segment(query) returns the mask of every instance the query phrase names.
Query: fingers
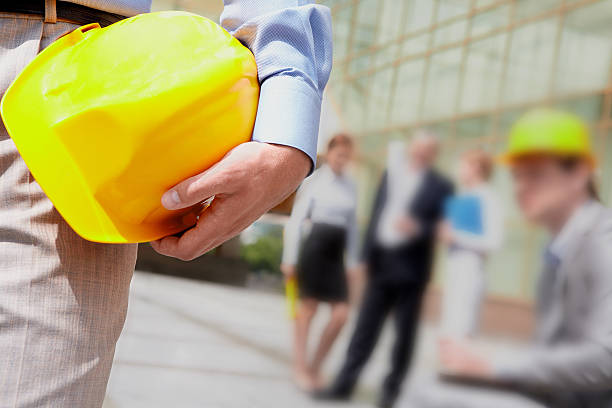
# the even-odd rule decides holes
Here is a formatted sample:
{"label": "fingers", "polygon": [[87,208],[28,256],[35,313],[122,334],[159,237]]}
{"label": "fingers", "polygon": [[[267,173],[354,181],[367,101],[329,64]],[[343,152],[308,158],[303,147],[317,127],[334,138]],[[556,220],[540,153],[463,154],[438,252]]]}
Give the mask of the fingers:
{"label": "fingers", "polygon": [[295,265],[287,264],[281,264],[280,268],[286,280],[289,279],[293,278],[296,274],[296,269]]}
{"label": "fingers", "polygon": [[190,260],[202,254],[236,235],[294,190],[310,165],[310,159],[301,152],[293,148],[254,142],[248,142],[240,145],[230,151],[220,162],[201,174],[190,178],[178,184],[165,193],[162,198],[162,205],[169,210],[186,208],[212,197],[216,197],[210,207],[202,213],[196,226],[179,237],[166,237],[151,244],[158,253],[185,260]]}
{"label": "fingers", "polygon": [[210,231],[216,228],[218,216],[215,216],[215,211],[218,211],[218,207],[214,205],[205,210],[196,226],[182,234],[180,237],[174,236],[169,236],[151,243],[154,249],[160,254],[177,258],[186,261],[191,260],[205,253],[214,247],[214,236],[212,240]]}
{"label": "fingers", "polygon": [[261,149],[263,145],[255,142],[248,142],[240,145],[231,150],[218,162],[207,170],[176,185],[162,196],[162,204],[166,209],[174,210],[188,207],[216,195],[226,193],[232,193],[238,190],[248,182],[249,170],[253,170],[250,160],[257,155],[253,150],[257,148]]}
{"label": "fingers", "polygon": [[238,234],[245,226],[250,224],[253,220],[244,217],[245,208],[242,204],[242,198],[235,196],[221,199],[217,199],[202,214],[195,227],[187,231],[181,237],[170,236],[151,243],[153,247],[158,253],[187,261],[191,260],[205,253]]}
{"label": "fingers", "polygon": [[198,175],[192,177],[180,183],[169,190],[162,196],[162,204],[166,209],[175,210],[189,207],[202,201],[208,199],[217,194],[225,193],[231,191],[232,186],[232,182],[230,178],[225,176],[223,171],[211,169]]}

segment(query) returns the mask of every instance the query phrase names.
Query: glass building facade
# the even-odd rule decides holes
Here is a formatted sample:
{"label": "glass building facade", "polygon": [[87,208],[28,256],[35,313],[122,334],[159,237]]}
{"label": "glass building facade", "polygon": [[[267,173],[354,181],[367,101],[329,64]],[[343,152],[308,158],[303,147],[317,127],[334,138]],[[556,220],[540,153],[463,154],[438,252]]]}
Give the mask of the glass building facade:
{"label": "glass building facade", "polygon": [[[437,132],[444,144],[439,166],[452,178],[459,152],[477,147],[496,153],[503,149],[506,134],[513,121],[530,108],[543,105],[557,106],[576,112],[590,123],[600,161],[599,185],[605,202],[612,200],[612,0],[320,0],[332,9],[334,29],[334,67],[328,90],[328,102],[338,114],[344,127],[358,138],[360,153],[358,169],[362,200],[360,220],[366,223],[375,187],[384,167],[387,142],[396,139],[409,139],[415,129],[424,127]],[[504,169],[496,171],[494,182],[505,204],[507,234],[504,246],[489,262],[489,293],[501,299],[529,301],[533,298],[534,283],[540,262],[540,251],[546,239],[543,234],[523,221],[514,205],[509,177]],[[222,9],[222,0],[153,0],[153,10],[180,9],[192,11],[217,20]],[[437,272],[436,283],[441,284],[444,276]]]}
{"label": "glass building facade", "polygon": [[[444,143],[439,165],[449,176],[453,175],[459,153],[470,148],[483,148],[494,153],[503,149],[507,132],[514,120],[529,108],[542,105],[557,106],[576,112],[591,124],[600,164],[599,182],[604,200],[609,203],[612,196],[612,93],[611,82],[612,32],[612,0],[323,0],[333,12],[335,64],[328,91],[330,98],[349,130],[358,138],[361,151],[360,172],[364,193],[364,219],[374,190],[384,165],[387,141],[395,139],[409,139],[415,129],[424,127],[436,131]],[[540,250],[546,239],[540,232],[524,223],[514,206],[508,174],[500,168],[496,173],[494,183],[502,196],[507,217],[505,246],[489,262],[489,293],[495,296],[528,302],[533,296],[534,279],[540,263]],[[439,272],[436,278],[438,284],[443,278]]]}

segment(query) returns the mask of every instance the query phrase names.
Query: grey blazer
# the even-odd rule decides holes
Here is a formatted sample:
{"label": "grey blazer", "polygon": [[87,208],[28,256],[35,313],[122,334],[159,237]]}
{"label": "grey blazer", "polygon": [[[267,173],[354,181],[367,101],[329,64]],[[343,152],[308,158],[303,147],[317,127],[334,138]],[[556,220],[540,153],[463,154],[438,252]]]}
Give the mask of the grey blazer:
{"label": "grey blazer", "polygon": [[599,204],[595,204],[593,209],[574,235],[561,264],[555,270],[543,271],[538,288],[537,317],[537,330],[534,347],[513,355],[496,364],[496,370],[499,377],[518,386],[546,393],[551,407],[600,407],[605,408],[612,407],[612,211]]}

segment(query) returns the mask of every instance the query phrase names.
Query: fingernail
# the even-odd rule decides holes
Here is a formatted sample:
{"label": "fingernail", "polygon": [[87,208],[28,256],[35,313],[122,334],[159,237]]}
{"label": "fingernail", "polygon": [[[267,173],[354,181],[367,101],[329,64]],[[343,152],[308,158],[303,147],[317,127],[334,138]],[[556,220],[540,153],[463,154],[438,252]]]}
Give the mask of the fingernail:
{"label": "fingernail", "polygon": [[172,190],[167,192],[162,196],[162,205],[167,209],[172,209],[176,207],[176,206],[180,204],[180,198],[176,190]]}

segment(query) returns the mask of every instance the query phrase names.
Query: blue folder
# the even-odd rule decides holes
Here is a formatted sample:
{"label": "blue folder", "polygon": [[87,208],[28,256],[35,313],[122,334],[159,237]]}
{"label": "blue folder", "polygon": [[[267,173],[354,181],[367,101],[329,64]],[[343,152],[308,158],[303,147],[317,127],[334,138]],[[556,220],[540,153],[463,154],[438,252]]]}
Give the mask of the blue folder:
{"label": "blue folder", "polygon": [[445,216],[455,230],[471,233],[479,235],[483,234],[483,226],[481,202],[480,198],[474,195],[465,194],[456,196],[447,200],[445,204]]}

